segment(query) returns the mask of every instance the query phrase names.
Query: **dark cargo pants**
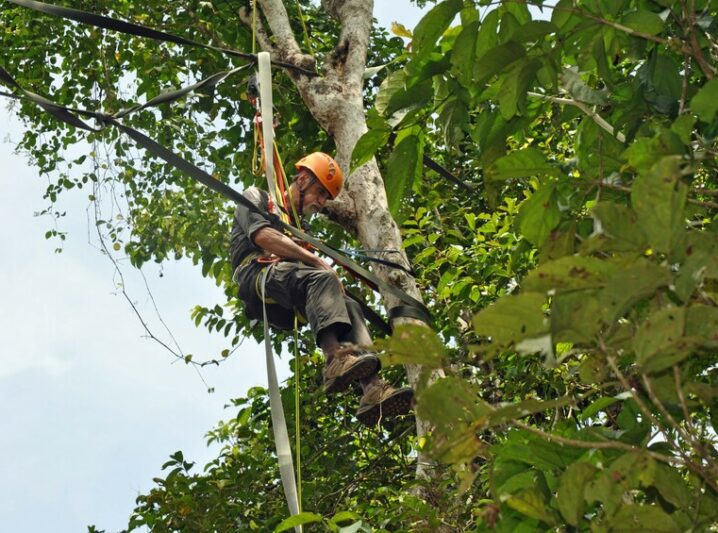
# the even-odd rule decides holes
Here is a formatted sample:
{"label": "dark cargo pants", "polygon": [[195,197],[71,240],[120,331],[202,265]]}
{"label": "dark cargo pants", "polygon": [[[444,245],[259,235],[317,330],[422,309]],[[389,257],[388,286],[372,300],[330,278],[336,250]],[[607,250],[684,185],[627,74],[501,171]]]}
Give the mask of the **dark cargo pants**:
{"label": "dark cargo pants", "polygon": [[236,275],[236,279],[239,285],[239,296],[245,303],[245,311],[250,319],[262,319],[261,283],[265,268],[270,268],[266,279],[265,294],[268,302],[267,309],[268,319],[271,325],[280,329],[292,329],[294,325],[294,315],[296,311],[308,321],[317,341],[320,332],[331,326],[336,328],[340,342],[349,342],[363,346],[370,345],[372,341],[364,320],[364,315],[358,303],[343,294],[340,282],[336,275],[329,271],[308,266],[302,263],[293,261],[281,261],[270,266],[253,263],[239,269]]}

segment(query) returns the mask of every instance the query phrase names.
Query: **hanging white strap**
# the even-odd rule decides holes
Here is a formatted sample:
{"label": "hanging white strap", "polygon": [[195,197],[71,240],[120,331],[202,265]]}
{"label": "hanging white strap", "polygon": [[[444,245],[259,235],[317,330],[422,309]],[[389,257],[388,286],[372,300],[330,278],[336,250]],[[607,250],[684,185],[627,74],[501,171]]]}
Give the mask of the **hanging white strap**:
{"label": "hanging white strap", "polygon": [[[296,515],[300,513],[297,488],[291,450],[283,407],[277,377],[270,337],[265,299],[265,289],[267,277],[274,265],[270,265],[263,270],[261,282],[261,293],[263,305],[264,331],[264,339],[272,424],[282,483],[291,515]],[[302,526],[295,526],[295,532],[302,533]]]}
{"label": "hanging white strap", "polygon": [[268,185],[268,191],[275,207],[278,206],[276,195],[276,183],[275,179],[273,150],[274,142],[273,115],[272,84],[270,54],[267,52],[259,52],[258,57],[260,107],[264,145],[264,155],[266,174]]}

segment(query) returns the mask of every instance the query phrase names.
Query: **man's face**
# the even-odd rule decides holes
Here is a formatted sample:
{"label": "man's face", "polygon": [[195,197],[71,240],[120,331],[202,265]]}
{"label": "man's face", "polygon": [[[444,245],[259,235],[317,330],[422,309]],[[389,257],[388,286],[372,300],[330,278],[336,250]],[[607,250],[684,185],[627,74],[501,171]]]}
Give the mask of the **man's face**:
{"label": "man's face", "polygon": [[304,202],[303,210],[302,214],[307,215],[311,215],[317,213],[323,208],[327,201],[331,199],[331,195],[317,179],[312,180],[310,176],[306,175],[303,179],[312,183],[308,186],[305,185]]}

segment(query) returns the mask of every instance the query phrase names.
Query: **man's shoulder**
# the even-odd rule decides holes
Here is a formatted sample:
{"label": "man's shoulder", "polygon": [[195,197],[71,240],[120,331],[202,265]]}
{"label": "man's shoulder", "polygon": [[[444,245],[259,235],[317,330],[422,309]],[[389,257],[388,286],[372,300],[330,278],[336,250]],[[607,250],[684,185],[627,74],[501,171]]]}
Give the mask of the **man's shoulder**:
{"label": "man's shoulder", "polygon": [[259,207],[265,207],[267,203],[268,197],[268,193],[257,187],[253,186],[244,190],[242,194],[246,198]]}

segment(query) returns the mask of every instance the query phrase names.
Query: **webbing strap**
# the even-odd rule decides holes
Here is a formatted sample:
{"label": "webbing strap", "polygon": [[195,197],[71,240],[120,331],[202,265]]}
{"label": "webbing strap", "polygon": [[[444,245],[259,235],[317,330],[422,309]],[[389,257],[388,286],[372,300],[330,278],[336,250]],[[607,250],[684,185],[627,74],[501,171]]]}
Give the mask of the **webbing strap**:
{"label": "webbing strap", "polygon": [[261,122],[264,154],[265,170],[268,186],[268,192],[272,202],[271,204],[273,208],[278,208],[277,197],[277,186],[275,177],[274,158],[273,148],[274,144],[273,117],[272,84],[270,62],[270,53],[261,51],[258,55],[259,83],[261,114]]}
{"label": "webbing strap", "polygon": [[[141,37],[188,46],[198,47],[256,62],[256,55],[224,47],[213,46],[140,25],[85,11],[41,2],[34,0],[5,0],[8,2],[52,16],[67,19],[101,28]],[[317,76],[317,73],[288,63],[274,61],[275,65],[302,73],[309,76]]]}
{"label": "webbing strap", "polygon": [[[276,371],[271,341],[266,305],[264,301],[267,276],[274,265],[270,265],[263,271],[261,284],[263,308],[265,353],[268,383],[272,424],[282,483],[285,495],[291,515],[296,515],[300,513],[300,509],[291,449]],[[295,525],[295,531],[301,533],[303,527]]]}
{"label": "webbing strap", "polygon": [[430,313],[423,303],[409,295],[404,291],[383,281],[375,275],[320,241],[297,228],[280,220],[276,215],[264,212],[241,194],[204,171],[133,128],[123,125],[110,115],[90,111],[67,108],[56,104],[45,98],[23,89],[5,70],[0,67],[0,80],[20,91],[28,98],[63,122],[91,131],[96,131],[71,113],[78,113],[93,117],[117,127],[153,155],[162,159],[179,170],[227,198],[245,207],[268,221],[275,227],[291,234],[295,237],[310,244],[316,249],[333,259],[338,264],[369,284],[399,299],[406,305],[417,308],[424,317],[425,323],[430,324]]}

